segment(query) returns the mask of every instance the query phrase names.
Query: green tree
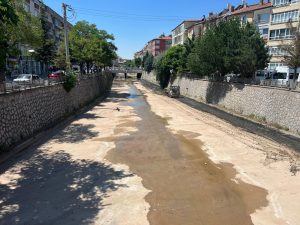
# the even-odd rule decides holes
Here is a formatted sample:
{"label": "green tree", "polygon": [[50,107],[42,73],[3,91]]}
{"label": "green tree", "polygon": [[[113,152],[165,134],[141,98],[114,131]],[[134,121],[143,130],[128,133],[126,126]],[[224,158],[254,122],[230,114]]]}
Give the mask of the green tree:
{"label": "green tree", "polygon": [[154,56],[151,54],[145,54],[148,56],[143,60],[145,60],[144,63],[144,68],[146,72],[150,73],[153,69]]}
{"label": "green tree", "polygon": [[65,46],[64,41],[61,41],[60,43],[54,59],[54,65],[59,68],[65,68],[67,67],[66,63]]}
{"label": "green tree", "polygon": [[171,47],[166,53],[156,58],[154,62],[154,67],[156,74],[156,78],[159,82],[162,89],[168,86],[169,82],[173,82],[178,74],[180,74],[186,71],[187,57],[189,54],[192,48],[193,44],[192,40],[187,40],[189,41],[184,44],[186,45],[179,45]]}
{"label": "green tree", "polygon": [[188,58],[188,67],[192,72],[201,76],[210,76],[218,74],[223,76],[227,73],[231,72],[240,73],[245,77],[251,77],[257,69],[263,69],[267,65],[269,58],[268,49],[260,35],[253,25],[247,24],[242,26],[239,19],[231,19],[226,21],[222,21],[208,30],[204,35],[196,40],[194,48]]}
{"label": "green tree", "polygon": [[133,60],[126,60],[125,64],[124,64],[127,70],[128,69],[133,68],[135,65]]}
{"label": "green tree", "polygon": [[10,41],[9,35],[7,31],[8,27],[15,26],[17,25],[18,21],[18,17],[16,12],[11,1],[7,0],[1,0],[0,3],[0,50],[1,48],[0,55],[0,86],[2,84],[5,79],[5,73],[6,67],[5,69],[7,55],[9,52],[9,39]]}
{"label": "green tree", "polygon": [[[3,82],[6,68],[5,67],[5,60],[7,56],[11,56],[18,57],[21,53],[18,47],[19,43],[30,48],[37,48],[41,44],[42,38],[42,33],[41,22],[39,18],[31,15],[30,13],[26,12],[23,6],[23,1],[19,0],[1,0],[0,5],[0,10],[1,14],[0,19],[1,26],[0,27],[0,45],[1,49],[0,58],[0,71],[1,79]],[[23,53],[28,54],[27,51]]]}
{"label": "green tree", "polygon": [[148,50],[144,56],[143,55],[142,62],[142,66],[144,69],[145,66],[145,62],[148,57],[149,57],[149,53]]}
{"label": "green tree", "polygon": [[183,72],[186,68],[186,59],[187,53],[186,48],[182,45],[177,45],[172,47],[167,51],[162,59],[164,63],[164,65],[168,66],[169,70],[172,70],[172,74],[176,75],[179,73]]}
{"label": "green tree", "polygon": [[142,66],[142,59],[138,57],[139,58],[135,58],[134,61],[135,66],[138,68]]}
{"label": "green tree", "polygon": [[79,63],[82,72],[84,64],[89,69],[92,65],[96,65],[100,67],[103,67],[112,65],[112,60],[116,59],[117,55],[116,54],[117,47],[111,42],[114,40],[114,36],[110,34],[103,30],[98,30],[95,24],[90,24],[86,21],[79,21],[70,31],[70,42],[71,60]]}
{"label": "green tree", "polygon": [[156,75],[156,79],[159,83],[161,88],[163,89],[167,87],[169,83],[171,76],[170,67],[164,63],[166,62],[164,59],[165,56],[163,55],[159,55],[161,56],[156,57],[154,61],[154,67]]}
{"label": "green tree", "polygon": [[[48,32],[48,31],[50,28],[50,26],[47,20],[45,12],[45,5],[43,5],[41,13],[41,17],[42,37],[42,41],[41,46],[38,47],[36,51],[36,55],[35,56],[37,60],[42,62],[42,70],[43,72],[47,72],[49,64],[52,63],[55,57],[55,44],[53,38],[49,37]],[[47,68],[44,68],[44,64],[45,64]]]}

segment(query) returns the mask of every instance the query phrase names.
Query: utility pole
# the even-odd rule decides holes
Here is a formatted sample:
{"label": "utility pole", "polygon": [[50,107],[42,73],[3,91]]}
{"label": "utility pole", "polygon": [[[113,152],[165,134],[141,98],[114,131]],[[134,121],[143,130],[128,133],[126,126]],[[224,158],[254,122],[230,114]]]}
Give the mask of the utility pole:
{"label": "utility pole", "polygon": [[71,68],[70,60],[69,47],[68,29],[67,18],[67,8],[70,6],[64,3],[62,3],[63,12],[64,18],[64,36],[65,48],[66,62],[67,70],[70,70]]}

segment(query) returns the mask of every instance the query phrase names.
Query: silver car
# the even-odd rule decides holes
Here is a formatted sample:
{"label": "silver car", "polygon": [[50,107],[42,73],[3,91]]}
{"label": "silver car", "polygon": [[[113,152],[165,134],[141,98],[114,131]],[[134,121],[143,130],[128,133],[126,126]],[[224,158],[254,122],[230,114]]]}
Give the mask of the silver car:
{"label": "silver car", "polygon": [[42,81],[40,77],[38,75],[34,74],[20,74],[17,78],[13,80],[14,83],[26,85],[27,84],[40,84]]}

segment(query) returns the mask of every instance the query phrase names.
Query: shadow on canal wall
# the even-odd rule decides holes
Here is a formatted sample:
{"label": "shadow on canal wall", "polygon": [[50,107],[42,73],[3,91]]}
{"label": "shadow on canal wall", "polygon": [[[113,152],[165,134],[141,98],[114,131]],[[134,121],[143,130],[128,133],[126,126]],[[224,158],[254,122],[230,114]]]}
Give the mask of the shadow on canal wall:
{"label": "shadow on canal wall", "polygon": [[[299,137],[285,133],[277,129],[261,124],[252,121],[246,118],[240,117],[220,109],[204,103],[198,100],[198,101],[187,97],[183,97],[178,99],[179,101],[188,105],[194,108],[203,112],[211,114],[227,122],[228,122],[234,126],[239,127],[243,129],[248,132],[256,134],[279,143],[284,144],[298,152],[300,152],[300,137]],[[162,91],[157,86],[152,83],[143,81],[143,84],[149,87],[154,90],[158,94],[162,94]]]}
{"label": "shadow on canal wall", "polygon": [[[213,82],[208,80],[187,78],[188,77],[178,77],[172,85],[179,85],[181,93],[184,96],[195,100],[201,102],[222,106],[239,114],[263,119],[267,123],[292,132],[297,135],[300,135],[300,112],[299,108],[300,102],[300,92],[277,88],[252,85],[236,84],[232,84],[224,82]],[[145,74],[144,74],[142,79],[157,85],[154,73]]]}
{"label": "shadow on canal wall", "polygon": [[50,86],[2,95],[0,97],[0,152],[10,150],[12,145],[19,143],[48,128],[76,112],[80,109],[89,104],[99,97],[104,97],[111,88],[112,84],[112,78],[111,74],[104,74],[100,76],[92,76],[86,79],[80,80],[76,86],[68,94],[61,85]]}

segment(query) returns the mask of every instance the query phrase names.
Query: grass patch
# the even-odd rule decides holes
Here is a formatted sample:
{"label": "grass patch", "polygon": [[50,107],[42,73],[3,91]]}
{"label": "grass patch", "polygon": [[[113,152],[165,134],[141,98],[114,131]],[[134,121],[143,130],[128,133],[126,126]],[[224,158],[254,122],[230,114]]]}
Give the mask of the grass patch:
{"label": "grass patch", "polygon": [[282,130],[289,131],[289,128],[281,125],[277,123],[272,123],[271,125],[278,129]]}
{"label": "grass patch", "polygon": [[258,116],[254,114],[250,114],[248,117],[251,119],[261,123],[266,123],[267,122],[266,117],[264,117]]}

